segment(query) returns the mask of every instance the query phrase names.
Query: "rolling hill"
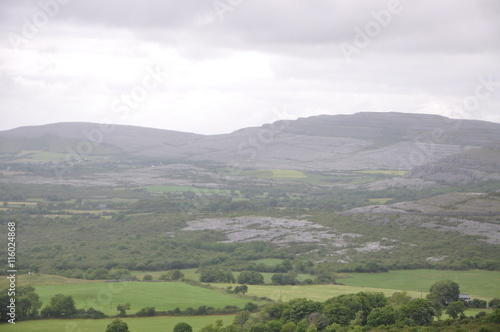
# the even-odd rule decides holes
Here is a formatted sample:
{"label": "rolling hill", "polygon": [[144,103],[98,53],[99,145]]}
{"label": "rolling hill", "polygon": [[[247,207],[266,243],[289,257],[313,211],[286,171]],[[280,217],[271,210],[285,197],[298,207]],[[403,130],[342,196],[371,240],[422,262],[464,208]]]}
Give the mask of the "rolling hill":
{"label": "rolling hill", "polygon": [[[159,161],[169,163],[235,165],[240,168],[267,169],[288,169],[312,171],[363,170],[369,169],[412,170],[408,177],[430,180],[466,181],[479,178],[490,178],[492,173],[497,173],[500,157],[497,148],[500,144],[500,124],[473,120],[455,120],[435,115],[392,113],[359,113],[351,115],[324,115],[294,120],[283,120],[257,127],[242,129],[229,134],[217,135],[202,135],[173,131],[121,125],[106,126],[93,123],[59,123],[40,126],[24,127],[0,132],[0,161],[11,161],[26,158],[28,151],[42,151],[62,154],[59,159],[77,158],[97,157],[116,158],[122,160],[140,160]],[[458,173],[456,177],[442,176],[449,171],[444,165],[453,165],[453,173]]]}

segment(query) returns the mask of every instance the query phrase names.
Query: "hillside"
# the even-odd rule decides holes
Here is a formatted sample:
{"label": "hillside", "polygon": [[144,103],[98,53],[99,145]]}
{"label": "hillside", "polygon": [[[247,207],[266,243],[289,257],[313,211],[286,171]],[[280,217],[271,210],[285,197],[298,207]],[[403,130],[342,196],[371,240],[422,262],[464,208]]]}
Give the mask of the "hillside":
{"label": "hillside", "polygon": [[[433,115],[394,113],[359,113],[352,115],[326,115],[303,118],[293,121],[283,120],[260,127],[243,129],[224,135],[203,135],[139,127],[116,125],[109,129],[98,124],[86,123],[63,123],[21,128],[0,132],[0,160],[26,159],[26,151],[42,151],[62,154],[59,159],[67,159],[76,153],[78,157],[104,156],[126,160],[145,160],[182,163],[211,163],[258,169],[288,169],[318,171],[381,169],[398,170],[410,170],[430,163],[445,162],[447,157],[458,156],[471,148],[486,148],[500,144],[500,124],[469,120],[455,120]],[[427,180],[429,171],[434,172],[432,168],[421,168],[411,176]],[[492,158],[490,153],[474,155],[474,158]],[[499,157],[497,153],[493,158],[493,163],[498,163]]]}

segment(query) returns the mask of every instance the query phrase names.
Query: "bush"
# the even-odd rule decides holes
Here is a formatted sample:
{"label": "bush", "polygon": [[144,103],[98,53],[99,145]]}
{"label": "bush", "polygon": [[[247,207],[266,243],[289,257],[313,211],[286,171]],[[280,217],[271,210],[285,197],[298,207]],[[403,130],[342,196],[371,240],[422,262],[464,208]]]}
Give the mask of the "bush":
{"label": "bush", "polygon": [[490,308],[500,308],[500,298],[495,298],[491,300],[490,300],[488,304]]}
{"label": "bush", "polygon": [[191,332],[193,331],[192,327],[188,324],[184,322],[179,322],[181,323],[176,324],[173,330],[173,332]]}
{"label": "bush", "polygon": [[239,274],[237,281],[240,284],[247,284],[254,285],[263,284],[264,282],[264,277],[259,272],[255,271],[244,271]]}
{"label": "bush", "polygon": [[135,316],[144,317],[148,317],[155,316],[156,313],[155,308],[156,307],[146,307],[144,308],[143,308],[135,314],[137,315]]}
{"label": "bush", "polygon": [[108,325],[105,332],[129,332],[128,326],[126,323],[119,319],[115,319]]}

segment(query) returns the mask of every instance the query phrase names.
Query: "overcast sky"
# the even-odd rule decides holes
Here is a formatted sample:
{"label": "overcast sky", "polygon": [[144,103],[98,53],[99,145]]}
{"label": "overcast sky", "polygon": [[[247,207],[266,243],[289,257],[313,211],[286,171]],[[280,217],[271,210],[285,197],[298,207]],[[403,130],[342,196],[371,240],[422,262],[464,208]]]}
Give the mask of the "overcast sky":
{"label": "overcast sky", "polygon": [[147,0],[141,1],[119,0],[0,0],[0,130],[22,126],[68,121],[127,124],[207,134],[226,133],[248,126],[258,126],[281,119],[292,119],[320,114],[350,114],[362,111],[390,111],[438,114],[455,118],[474,119],[500,122],[500,0],[383,1],[373,0]]}

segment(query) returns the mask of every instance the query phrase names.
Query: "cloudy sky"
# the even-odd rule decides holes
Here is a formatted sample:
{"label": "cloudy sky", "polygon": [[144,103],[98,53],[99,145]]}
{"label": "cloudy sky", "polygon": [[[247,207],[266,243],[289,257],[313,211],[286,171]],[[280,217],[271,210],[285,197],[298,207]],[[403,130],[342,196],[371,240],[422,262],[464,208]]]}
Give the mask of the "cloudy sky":
{"label": "cloudy sky", "polygon": [[500,122],[500,0],[440,0],[436,1],[386,0],[147,0],[141,1],[119,0],[1,0],[0,8],[0,130],[22,126],[68,121],[127,124],[207,134],[225,133],[249,126],[257,126],[280,119],[290,119],[320,114],[350,114],[362,111],[390,111],[438,114],[455,118],[474,119]]}

